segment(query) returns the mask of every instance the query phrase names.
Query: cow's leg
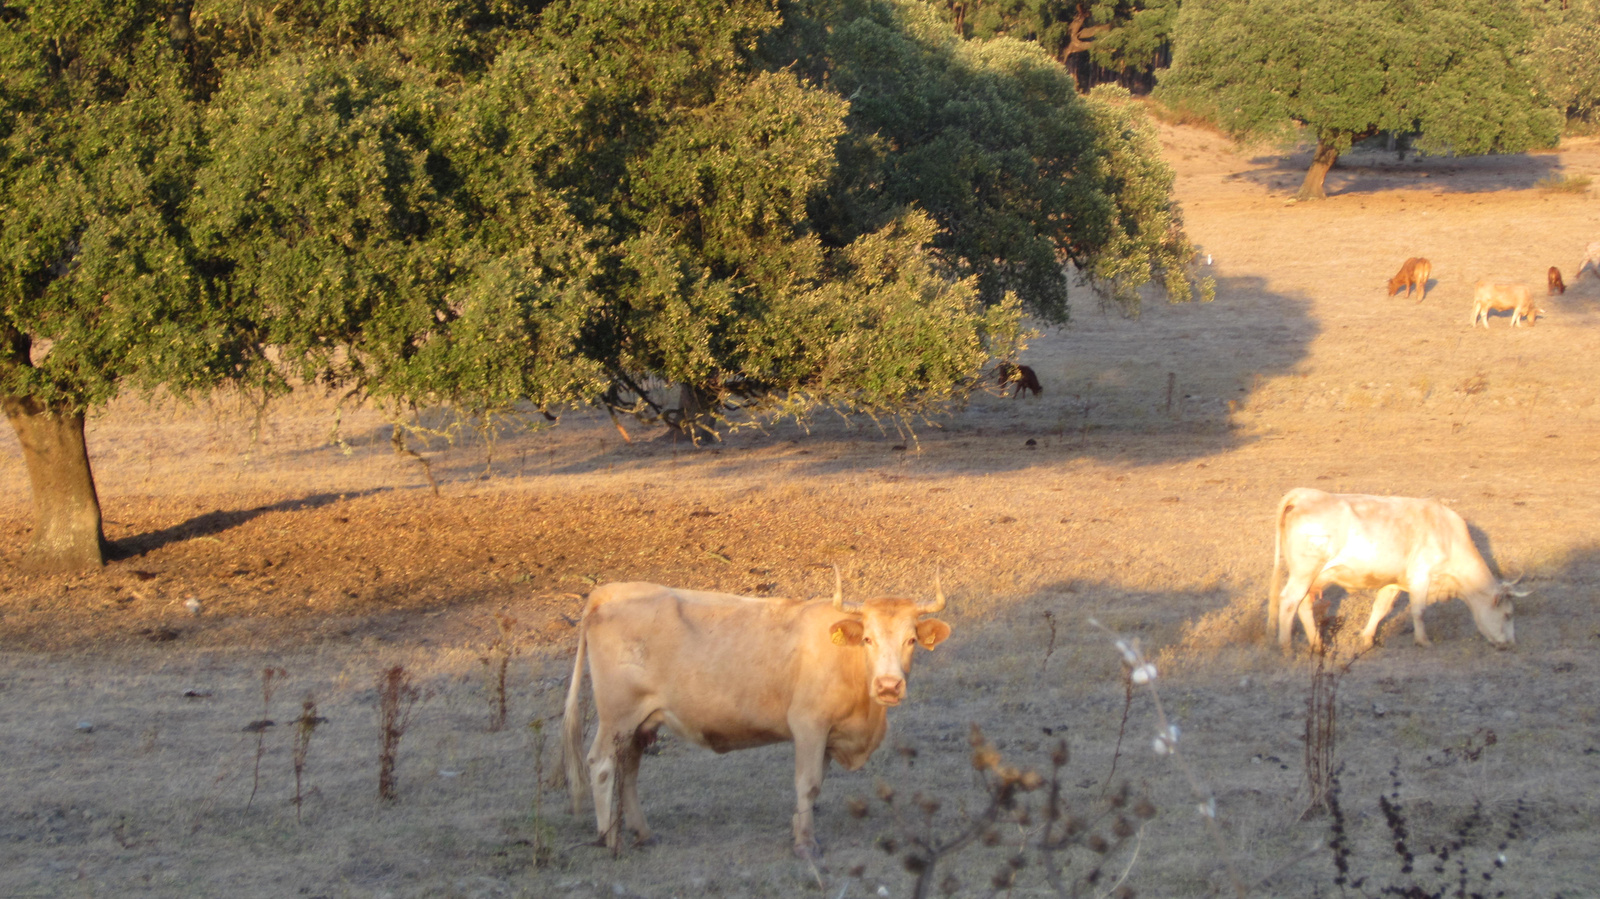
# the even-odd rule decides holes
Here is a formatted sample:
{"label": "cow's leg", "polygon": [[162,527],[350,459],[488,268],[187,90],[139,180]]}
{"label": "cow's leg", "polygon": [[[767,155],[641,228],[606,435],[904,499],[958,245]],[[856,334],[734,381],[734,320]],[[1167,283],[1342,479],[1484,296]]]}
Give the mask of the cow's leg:
{"label": "cow's leg", "polygon": [[616,809],[615,781],[618,775],[619,738],[613,728],[599,728],[596,734],[587,757],[590,773],[591,793],[595,808],[597,830],[602,843],[615,849],[618,842],[618,835],[614,826],[614,816]]}
{"label": "cow's leg", "polygon": [[1426,647],[1432,644],[1427,636],[1423,621],[1423,613],[1428,603],[1429,585],[1429,579],[1425,576],[1420,578],[1413,579],[1412,588],[1409,592],[1409,610],[1413,625],[1413,634],[1416,645]]}
{"label": "cow's leg", "polygon": [[614,850],[620,845],[622,827],[624,823],[644,840],[651,834],[644,823],[637,796],[637,774],[641,752],[638,743],[641,721],[632,716],[620,721],[601,719],[588,756],[592,792],[595,805],[598,834],[605,845]]}
{"label": "cow's leg", "polygon": [[[1377,593],[1369,620],[1361,633],[1361,643],[1364,648],[1369,648],[1374,644],[1376,631],[1384,618],[1389,614],[1401,589],[1399,585],[1391,584],[1380,589]],[[1411,602],[1415,603],[1414,595]]]}
{"label": "cow's leg", "polygon": [[1320,648],[1320,635],[1313,621],[1309,623],[1311,616],[1310,605],[1311,577],[1291,574],[1278,597],[1278,640],[1282,649],[1287,653],[1291,645],[1294,622],[1298,614],[1314,651]]}
{"label": "cow's leg", "polygon": [[1314,590],[1306,595],[1299,604],[1297,615],[1303,629],[1307,636],[1310,649],[1314,652],[1320,652],[1322,648],[1320,629],[1315,612],[1317,602],[1320,598],[1320,591]]}
{"label": "cow's leg", "polygon": [[826,728],[808,724],[796,725],[791,721],[796,757],[795,787],[796,793],[796,809],[793,818],[794,853],[799,857],[814,860],[822,854],[814,834],[813,809],[821,790],[826,764]]}
{"label": "cow's leg", "polygon": [[646,729],[636,731],[626,750],[619,754],[618,787],[621,791],[620,800],[624,825],[633,832],[636,844],[643,845],[654,841],[653,835],[646,822],[638,794],[638,773],[644,748],[648,745],[651,735]]}

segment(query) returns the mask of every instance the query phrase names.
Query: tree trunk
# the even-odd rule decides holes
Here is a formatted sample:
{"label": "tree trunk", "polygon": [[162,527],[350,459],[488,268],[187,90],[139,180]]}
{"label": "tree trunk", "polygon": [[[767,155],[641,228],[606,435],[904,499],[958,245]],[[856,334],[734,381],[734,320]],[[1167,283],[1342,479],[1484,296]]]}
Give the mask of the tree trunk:
{"label": "tree trunk", "polygon": [[27,397],[3,397],[0,402],[19,439],[30,479],[34,519],[33,535],[22,561],[24,569],[41,572],[73,571],[103,565],[107,546],[103,535],[101,512],[86,446],[84,413],[61,405],[49,405]]}
{"label": "tree trunk", "polygon": [[686,383],[680,385],[678,406],[677,410],[666,410],[663,418],[669,427],[696,445],[703,439],[716,439],[716,432],[713,426],[714,417],[709,410],[716,398],[712,392]]}
{"label": "tree trunk", "polygon": [[1340,151],[1329,138],[1319,136],[1317,148],[1311,165],[1306,175],[1296,199],[1301,201],[1326,198],[1324,187],[1325,177],[1340,156]]}

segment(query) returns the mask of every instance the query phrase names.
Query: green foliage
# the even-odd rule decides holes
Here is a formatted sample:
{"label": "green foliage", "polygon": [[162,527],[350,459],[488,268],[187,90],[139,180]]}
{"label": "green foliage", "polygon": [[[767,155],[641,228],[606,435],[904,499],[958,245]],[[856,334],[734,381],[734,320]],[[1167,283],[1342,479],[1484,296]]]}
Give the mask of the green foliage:
{"label": "green foliage", "polygon": [[163,9],[137,2],[63,0],[8,8],[0,24],[0,332],[0,393],[80,409],[108,400],[123,382],[187,390],[232,369],[240,349],[228,315],[193,264],[181,215],[198,160],[199,115],[185,88],[186,62],[169,43]]}
{"label": "green foliage", "polygon": [[[972,37],[985,39],[1003,35],[1026,41],[1036,41],[1053,57],[1064,62],[1069,53],[1086,52],[1095,63],[1107,69],[1122,72],[1147,72],[1155,65],[1163,47],[1168,43],[1179,7],[1179,0],[1005,0],[981,3],[965,19]],[[1075,30],[1079,43],[1073,41]]]}
{"label": "green foliage", "polygon": [[[925,411],[962,396],[989,358],[1015,353],[1023,307],[1057,320],[1066,316],[1066,261],[1127,304],[1153,276],[1175,297],[1188,297],[1187,253],[1151,133],[1124,95],[1078,99],[1066,74],[1035,46],[1007,39],[958,42],[924,4],[848,0],[775,10],[767,1],[311,0],[283,3],[231,0],[198,11],[140,0],[18,6],[0,22],[0,194],[8,214],[0,225],[0,391],[88,408],[129,384],[197,391],[229,380],[272,392],[306,380],[396,404],[454,403],[475,410],[617,401],[661,382],[686,384],[706,398],[799,414],[819,403],[887,412]],[[819,52],[791,67],[773,48]]]}
{"label": "green foliage", "polygon": [[1600,0],[1566,0],[1560,3],[1530,3],[1529,8],[1539,29],[1533,44],[1533,62],[1538,74],[1542,93],[1574,123],[1600,124]]}
{"label": "green foliage", "polygon": [[895,215],[833,247],[814,234],[807,203],[827,182],[835,166],[834,146],[844,129],[845,103],[786,72],[759,72],[750,60],[755,40],[778,21],[765,4],[590,3],[551,6],[537,41],[507,50],[464,104],[458,169],[468,178],[472,207],[485,214],[470,247],[484,258],[519,259],[519,271],[574,303],[560,330],[576,369],[591,398],[641,393],[650,379],[686,384],[713,402],[756,401],[771,410],[798,414],[817,402],[883,411],[914,411],[953,397],[994,352],[1009,352],[1015,338],[1014,313],[984,312],[966,284],[951,283],[933,271],[922,248],[933,229],[916,217]]}
{"label": "green foliage", "polygon": [[1171,197],[1172,173],[1160,160],[1153,134],[1124,94],[1107,93],[1087,103],[1077,95],[1071,77],[1036,45],[1007,38],[959,41],[925,3],[848,2],[799,4],[765,52],[775,65],[791,65],[850,101],[849,129],[838,146],[839,165],[824,195],[812,203],[813,219],[829,243],[842,245],[912,206],[926,211],[940,227],[932,243],[945,267],[963,277],[973,277],[986,304],[1015,291],[1027,310],[1051,321],[1067,318],[1068,278],[1063,262],[1073,263],[1132,311],[1137,309],[1138,287],[1159,276],[1175,300],[1191,296],[1185,267],[1194,252],[1182,234]]}
{"label": "green foliage", "polygon": [[1382,132],[1421,132],[1420,149],[1468,154],[1515,152],[1554,141],[1556,117],[1537,91],[1526,51],[1533,26],[1516,0],[1300,0],[1276,4],[1249,3],[1244,0],[1190,0],[1184,4],[1176,25],[1173,66],[1156,91],[1161,102],[1205,112],[1234,135],[1291,140],[1301,125],[1316,135],[1320,144],[1340,152],[1360,138]]}
{"label": "green foliage", "polygon": [[[1112,202],[1107,240],[1101,249],[1086,259],[1084,273],[1097,283],[1108,286],[1112,296],[1125,305],[1138,303],[1134,290],[1148,281],[1153,273],[1162,276],[1164,291],[1172,301],[1190,301],[1195,289],[1183,264],[1194,257],[1194,248],[1182,231],[1181,215],[1171,199],[1174,174],[1160,156],[1159,142],[1154,126],[1125,89],[1102,84],[1091,91],[1086,101],[1099,137],[1100,156],[1096,161]],[[1208,277],[1199,283],[1200,299],[1208,302],[1214,298],[1215,283]]]}

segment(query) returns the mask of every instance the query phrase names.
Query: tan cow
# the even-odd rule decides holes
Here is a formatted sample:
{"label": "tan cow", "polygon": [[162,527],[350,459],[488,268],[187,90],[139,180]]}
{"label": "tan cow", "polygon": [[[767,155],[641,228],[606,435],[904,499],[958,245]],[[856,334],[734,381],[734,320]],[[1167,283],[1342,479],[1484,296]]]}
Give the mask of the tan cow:
{"label": "tan cow", "polygon": [[1495,646],[1506,647],[1514,643],[1513,605],[1510,596],[1526,596],[1493,575],[1472,542],[1467,526],[1459,515],[1436,500],[1354,494],[1331,494],[1311,488],[1296,488],[1285,495],[1278,508],[1272,592],[1268,605],[1268,627],[1286,652],[1290,647],[1294,620],[1297,614],[1313,651],[1321,650],[1321,638],[1311,607],[1326,585],[1336,584],[1347,589],[1378,589],[1371,615],[1361,634],[1363,646],[1372,646],[1377,629],[1403,589],[1408,594],[1416,644],[1429,645],[1421,614],[1429,604],[1457,595],[1468,604],[1479,632]]}
{"label": "tan cow", "polygon": [[[720,753],[782,742],[794,742],[796,805],[792,823],[795,853],[809,859],[818,855],[811,814],[830,758],[848,770],[860,769],[886,736],[888,708],[904,701],[914,646],[932,650],[949,636],[950,626],[929,616],[945,607],[941,589],[931,603],[883,596],[847,606],[836,578],[834,598],[804,602],[675,589],[647,583],[608,583],[590,595],[579,630],[578,648],[565,708],[563,751],[573,811],[578,814],[585,786],[592,786],[598,831],[608,846],[617,847],[622,823],[642,842],[651,838],[636,792],[640,754],[663,724],[686,740]],[[584,724],[580,694],[587,656],[599,723],[586,760],[580,755]]]}
{"label": "tan cow", "polygon": [[1561,295],[1565,293],[1566,286],[1563,280],[1559,269],[1554,266],[1550,266],[1547,272],[1547,295]]}
{"label": "tan cow", "polygon": [[1524,318],[1532,328],[1539,316],[1545,314],[1543,309],[1534,307],[1531,291],[1525,285],[1480,281],[1475,286],[1473,312],[1471,324],[1476,325],[1480,320],[1488,330],[1490,312],[1512,311],[1511,327],[1517,327]]}
{"label": "tan cow", "polygon": [[1388,281],[1389,296],[1395,296],[1404,286],[1408,300],[1411,296],[1414,285],[1418,290],[1418,302],[1425,298],[1427,285],[1431,272],[1431,263],[1427,259],[1420,257],[1413,257],[1406,260],[1397,274]]}

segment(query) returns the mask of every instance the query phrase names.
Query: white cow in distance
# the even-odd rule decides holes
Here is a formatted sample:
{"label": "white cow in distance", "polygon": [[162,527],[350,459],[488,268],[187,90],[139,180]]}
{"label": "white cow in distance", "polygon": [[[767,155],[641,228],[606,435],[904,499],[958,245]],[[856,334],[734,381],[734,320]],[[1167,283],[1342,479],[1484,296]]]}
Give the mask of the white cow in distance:
{"label": "white cow in distance", "polygon": [[1528,595],[1494,576],[1473,544],[1465,520],[1437,500],[1355,494],[1331,494],[1311,488],[1296,488],[1284,496],[1278,508],[1272,593],[1269,599],[1268,627],[1286,652],[1290,647],[1295,616],[1300,620],[1313,651],[1321,650],[1321,639],[1313,613],[1313,603],[1327,585],[1378,590],[1370,618],[1361,633],[1363,646],[1372,646],[1377,629],[1402,590],[1408,594],[1416,644],[1429,646],[1422,613],[1429,604],[1457,595],[1468,604],[1478,631],[1496,647],[1514,644],[1513,605],[1510,597]]}

